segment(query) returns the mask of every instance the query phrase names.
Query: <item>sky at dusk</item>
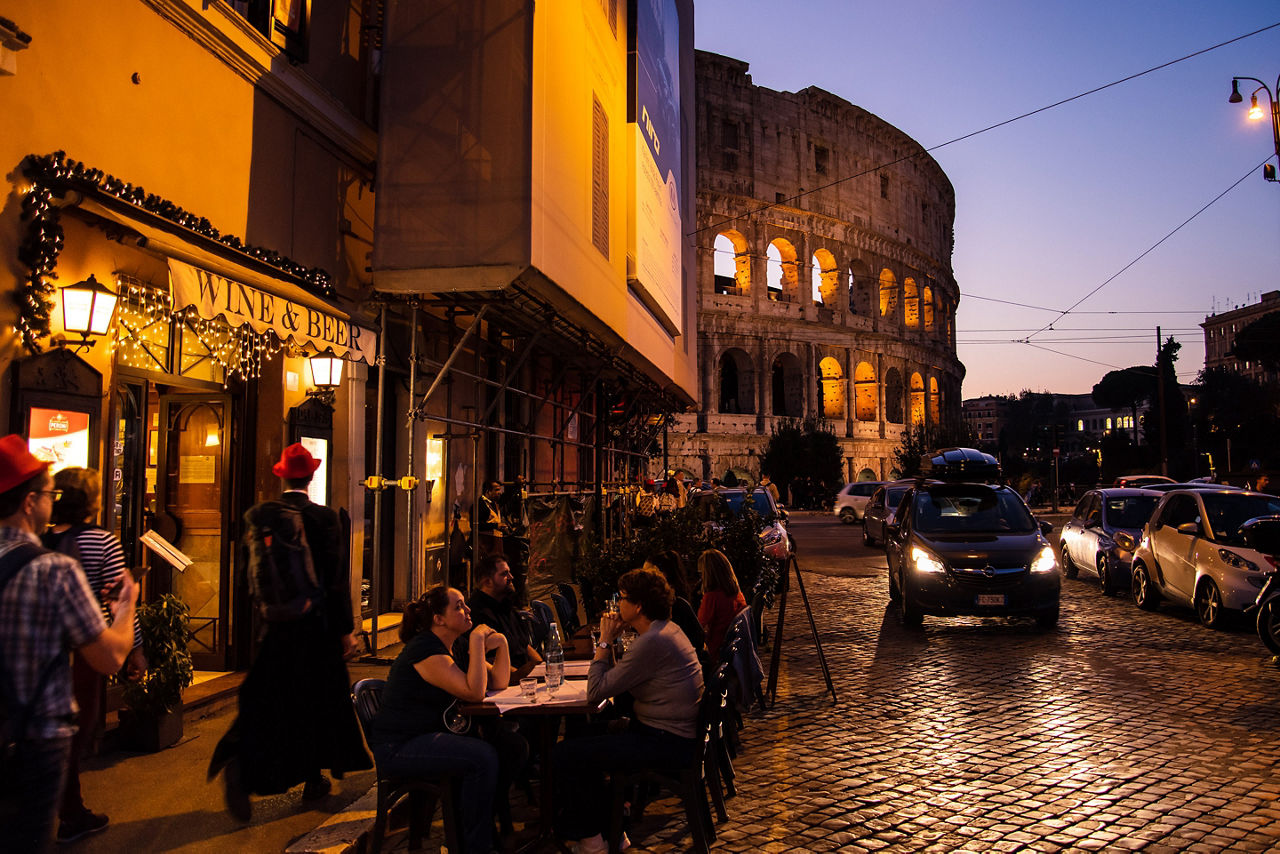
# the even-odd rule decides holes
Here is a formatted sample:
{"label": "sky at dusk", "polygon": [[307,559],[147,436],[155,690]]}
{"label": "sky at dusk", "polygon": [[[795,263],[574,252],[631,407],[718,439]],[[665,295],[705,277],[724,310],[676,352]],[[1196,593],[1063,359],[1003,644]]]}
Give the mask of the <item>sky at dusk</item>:
{"label": "sky at dusk", "polygon": [[[1240,84],[1245,104],[1228,104],[1232,76],[1260,77],[1274,91],[1280,68],[1280,26],[932,152],[956,191],[954,271],[962,295],[957,317],[957,351],[967,370],[964,397],[1022,391],[1088,392],[1107,370],[1155,362],[1156,326],[1183,344],[1177,367],[1181,382],[1192,382],[1205,360],[1201,323],[1206,315],[1256,301],[1260,293],[1280,288],[1280,184],[1263,181],[1260,166],[1275,150],[1269,122],[1246,119],[1249,93],[1257,84]],[[1038,2],[803,0],[695,0],[695,45],[748,62],[754,84],[784,92],[819,86],[880,117],[930,148],[1280,22],[1280,2]],[[1115,276],[1064,318],[1058,314]],[[1171,232],[1211,201],[1212,205],[1170,237]]]}

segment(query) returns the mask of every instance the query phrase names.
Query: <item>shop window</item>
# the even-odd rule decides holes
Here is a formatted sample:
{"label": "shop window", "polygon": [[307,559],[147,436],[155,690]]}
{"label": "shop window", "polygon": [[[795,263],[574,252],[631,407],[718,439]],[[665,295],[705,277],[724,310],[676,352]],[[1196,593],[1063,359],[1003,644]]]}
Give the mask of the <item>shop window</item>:
{"label": "shop window", "polygon": [[169,294],[130,277],[116,275],[119,296],[117,314],[117,336],[118,360],[121,365],[141,370],[164,372],[169,370],[171,344],[171,303]]}

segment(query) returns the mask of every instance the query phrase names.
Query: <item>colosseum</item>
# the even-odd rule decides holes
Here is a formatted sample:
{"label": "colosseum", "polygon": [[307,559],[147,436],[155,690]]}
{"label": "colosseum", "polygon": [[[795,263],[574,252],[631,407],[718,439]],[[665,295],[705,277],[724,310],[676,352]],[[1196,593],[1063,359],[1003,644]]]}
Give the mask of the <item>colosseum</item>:
{"label": "colosseum", "polygon": [[959,423],[963,366],[956,358],[954,320],[959,293],[951,267],[955,197],[949,178],[917,142],[879,118],[818,87],[784,93],[753,85],[746,62],[704,52],[697,52],[697,212],[700,410],[678,417],[669,434],[668,465],[705,479],[731,471],[759,478],[761,456],[778,419],[821,417],[839,437],[847,479],[885,479],[897,475],[893,453],[909,425],[948,426]]}

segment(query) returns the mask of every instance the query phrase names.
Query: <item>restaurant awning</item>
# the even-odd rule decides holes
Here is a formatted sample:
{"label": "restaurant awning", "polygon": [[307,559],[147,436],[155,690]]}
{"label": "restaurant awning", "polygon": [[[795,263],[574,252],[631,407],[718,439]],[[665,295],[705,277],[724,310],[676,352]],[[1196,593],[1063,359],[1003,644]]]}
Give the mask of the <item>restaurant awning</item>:
{"label": "restaurant awning", "polygon": [[290,342],[307,351],[319,353],[329,352],[345,358],[375,364],[378,332],[355,321],[348,312],[279,275],[231,259],[175,232],[175,227],[163,221],[148,222],[145,212],[134,212],[110,199],[85,198],[76,206],[82,211],[128,228],[139,236],[139,245],[166,257],[169,266],[174,312],[191,307],[205,320],[224,319],[232,328],[250,327],[258,335],[271,331],[283,342]]}

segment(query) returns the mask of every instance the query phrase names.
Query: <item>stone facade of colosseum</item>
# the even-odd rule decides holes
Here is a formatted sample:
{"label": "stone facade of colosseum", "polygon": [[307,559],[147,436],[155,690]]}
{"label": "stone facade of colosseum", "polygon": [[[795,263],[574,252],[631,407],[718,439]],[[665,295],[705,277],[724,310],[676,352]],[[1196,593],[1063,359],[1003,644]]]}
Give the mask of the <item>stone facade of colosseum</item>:
{"label": "stone facade of colosseum", "polygon": [[679,417],[668,435],[668,465],[707,479],[733,469],[759,477],[760,457],[779,418],[821,416],[839,437],[848,479],[884,479],[895,475],[893,451],[911,424],[954,425],[960,421],[963,366],[956,357],[954,319],[960,293],[951,268],[955,198],[949,178],[917,142],[881,119],[815,86],[791,94],[753,85],[746,62],[700,51],[697,55],[697,212],[700,409]]}

